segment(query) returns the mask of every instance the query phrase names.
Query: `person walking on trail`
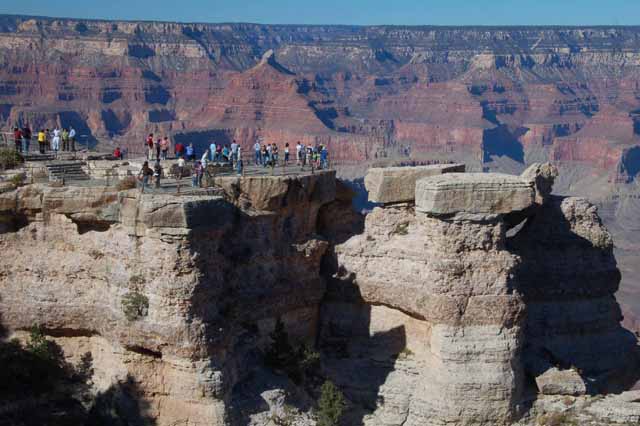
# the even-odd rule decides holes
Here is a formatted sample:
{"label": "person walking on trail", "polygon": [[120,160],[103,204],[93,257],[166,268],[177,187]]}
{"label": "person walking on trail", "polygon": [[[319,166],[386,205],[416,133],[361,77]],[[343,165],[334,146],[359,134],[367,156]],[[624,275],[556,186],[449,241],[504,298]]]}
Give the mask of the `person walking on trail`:
{"label": "person walking on trail", "polygon": [[285,143],[284,152],[284,166],[287,166],[289,161],[289,154],[290,156],[289,149],[289,143]]}
{"label": "person walking on trail", "polygon": [[14,143],[16,152],[21,152],[22,150],[22,132],[18,127],[14,127],[14,132],[13,130],[14,138]]}
{"label": "person walking on trail", "polygon": [[75,144],[76,140],[76,133],[75,129],[71,126],[70,125],[68,137],[69,139],[70,150],[73,152],[77,151],[76,150]]}
{"label": "person walking on trail", "polygon": [[153,175],[153,171],[149,166],[148,160],[147,162],[146,160],[143,164],[142,168],[138,176],[138,178],[142,185],[142,190],[143,192],[146,187],[148,187],[150,177]]}
{"label": "person walking on trail", "polygon": [[165,136],[160,143],[161,155],[162,160],[167,160],[170,143],[168,137]]}
{"label": "person walking on trail", "polygon": [[57,154],[60,148],[60,138],[61,132],[60,130],[57,126],[53,131],[52,147],[54,152]]}
{"label": "person walking on trail", "polygon": [[31,137],[32,137],[31,130],[28,124],[27,124],[23,127],[22,132],[22,149],[25,154],[29,152],[29,148]]}
{"label": "person walking on trail", "polygon": [[176,179],[179,181],[184,175],[184,171],[186,163],[185,159],[183,157],[179,157],[177,163],[177,174]]}
{"label": "person walking on trail", "polygon": [[202,165],[200,161],[197,161],[194,166],[192,170],[192,187],[200,187],[203,173],[203,170]]}
{"label": "person walking on trail", "polygon": [[303,166],[303,147],[300,141],[297,142],[296,151],[296,155],[297,165],[299,166]]}
{"label": "person walking on trail", "polygon": [[161,185],[162,167],[161,167],[159,158],[157,159],[154,166],[153,171],[153,175],[156,189],[160,189]]}
{"label": "person walking on trail", "polygon": [[39,150],[40,154],[45,154],[46,144],[46,135],[43,129],[41,129],[38,133],[38,137],[37,135],[38,140]]}
{"label": "person walking on trail", "polygon": [[145,142],[145,146],[147,151],[147,160],[152,160],[153,154],[153,141],[154,137],[152,133],[150,133],[147,138]]}
{"label": "person walking on trail", "polygon": [[63,127],[61,135],[62,143],[62,151],[69,151],[69,144],[68,131],[65,127],[64,129]]}

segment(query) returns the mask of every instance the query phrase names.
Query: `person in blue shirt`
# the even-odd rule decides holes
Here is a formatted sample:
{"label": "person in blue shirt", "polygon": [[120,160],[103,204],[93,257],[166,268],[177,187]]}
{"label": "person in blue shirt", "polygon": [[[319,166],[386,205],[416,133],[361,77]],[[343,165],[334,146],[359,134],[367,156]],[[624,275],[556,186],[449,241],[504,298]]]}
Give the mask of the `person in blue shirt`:
{"label": "person in blue shirt", "polygon": [[188,160],[195,161],[196,156],[195,155],[195,150],[192,143],[190,143],[186,148],[186,155]]}
{"label": "person in blue shirt", "polygon": [[321,168],[324,169],[328,168],[328,151],[326,147],[327,146],[322,145],[321,148],[320,154],[320,158]]}

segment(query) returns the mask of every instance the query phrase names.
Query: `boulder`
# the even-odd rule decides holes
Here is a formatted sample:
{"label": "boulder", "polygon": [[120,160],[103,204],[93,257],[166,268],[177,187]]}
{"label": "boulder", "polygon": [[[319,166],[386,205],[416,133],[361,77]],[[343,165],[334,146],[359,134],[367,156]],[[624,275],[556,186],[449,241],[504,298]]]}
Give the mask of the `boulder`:
{"label": "boulder", "polygon": [[416,181],[422,178],[449,173],[465,172],[465,164],[444,164],[442,165],[433,165],[410,167],[397,167],[375,168],[369,169],[365,178],[365,186],[369,193],[369,201],[384,204],[391,203],[412,202],[415,198],[415,189]]}
{"label": "boulder", "polygon": [[555,367],[552,367],[540,375],[535,378],[536,384],[540,393],[546,395],[569,395],[574,396],[585,395],[587,390],[585,382],[580,375],[577,370],[573,369],[561,370]]}
{"label": "boulder", "polygon": [[415,192],[416,210],[433,215],[451,215],[459,213],[480,214],[505,214],[526,209],[534,204],[535,191],[533,183],[511,175],[488,173],[454,173],[420,179],[416,184]]}

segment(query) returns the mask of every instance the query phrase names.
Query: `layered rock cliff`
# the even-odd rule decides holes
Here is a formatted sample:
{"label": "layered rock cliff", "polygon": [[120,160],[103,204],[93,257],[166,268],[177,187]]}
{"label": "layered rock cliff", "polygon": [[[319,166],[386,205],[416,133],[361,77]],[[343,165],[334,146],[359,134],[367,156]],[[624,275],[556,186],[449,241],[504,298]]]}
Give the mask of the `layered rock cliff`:
{"label": "layered rock cliff", "polygon": [[[637,122],[640,47],[636,28],[475,28],[304,26],[275,26],[248,24],[184,24],[160,22],[118,22],[2,16],[0,20],[0,122],[5,129],[28,120],[34,127],[51,127],[56,123],[75,126],[90,142],[117,143],[138,150],[147,132],[165,133],[203,146],[212,139],[228,143],[233,138],[249,146],[257,135],[282,143],[300,140],[330,144],[334,158],[357,161],[408,152],[415,154],[457,153],[477,162],[489,162],[496,157],[507,157],[519,163],[540,152],[555,161],[586,162],[606,171],[614,179],[633,180],[639,167],[626,152],[639,144]],[[625,156],[624,174],[616,168]]]}
{"label": "layered rock cliff", "polygon": [[71,361],[89,352],[93,361],[93,392],[102,391],[119,382],[133,381],[157,425],[268,425],[289,407],[289,421],[312,426],[315,392],[312,381],[304,385],[265,362],[265,352],[278,317],[292,340],[319,349],[320,377],[333,380],[349,399],[344,425],[543,425],[545,416],[572,416],[589,424],[620,425],[640,421],[640,407],[633,392],[602,398],[593,395],[622,393],[638,379],[640,361],[636,337],[620,326],[621,314],[614,296],[620,279],[609,232],[602,225],[594,206],[584,199],[550,196],[556,169],[549,165],[534,165],[521,176],[463,173],[461,164],[373,171],[367,182],[370,192],[385,199],[365,220],[351,210],[351,192],[329,172],[291,177],[219,177],[220,195],[159,195],[97,187],[29,185],[0,194],[0,248],[4,254],[0,261],[0,310],[2,326],[18,337],[35,324],[59,344]]}

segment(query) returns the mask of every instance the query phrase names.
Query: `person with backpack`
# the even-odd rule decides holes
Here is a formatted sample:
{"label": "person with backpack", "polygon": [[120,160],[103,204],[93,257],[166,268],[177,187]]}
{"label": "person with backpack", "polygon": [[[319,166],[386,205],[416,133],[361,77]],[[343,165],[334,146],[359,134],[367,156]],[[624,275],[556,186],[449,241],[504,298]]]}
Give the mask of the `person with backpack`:
{"label": "person with backpack", "polygon": [[141,182],[142,186],[142,191],[144,191],[145,187],[148,187],[150,177],[153,175],[153,171],[149,166],[148,161],[144,161],[142,168],[138,176],[138,178]]}

